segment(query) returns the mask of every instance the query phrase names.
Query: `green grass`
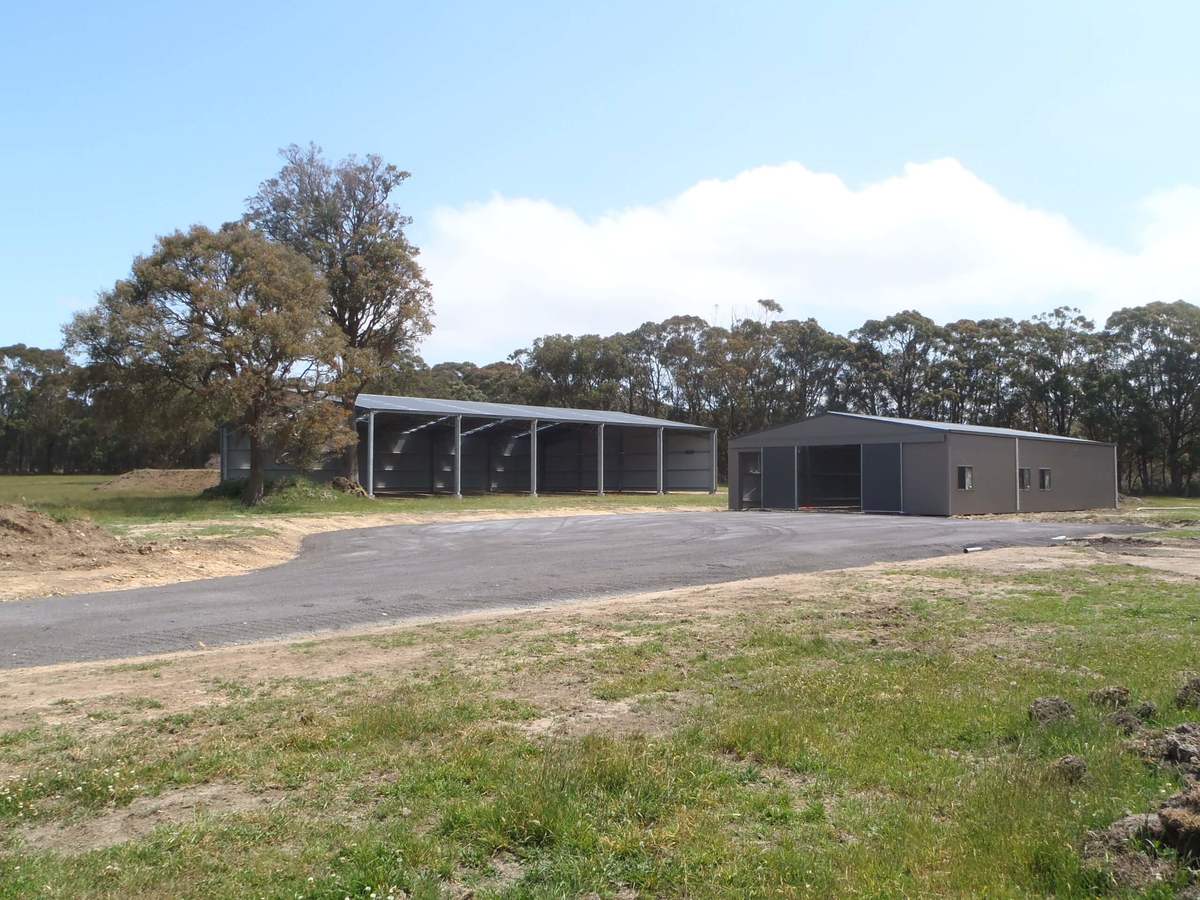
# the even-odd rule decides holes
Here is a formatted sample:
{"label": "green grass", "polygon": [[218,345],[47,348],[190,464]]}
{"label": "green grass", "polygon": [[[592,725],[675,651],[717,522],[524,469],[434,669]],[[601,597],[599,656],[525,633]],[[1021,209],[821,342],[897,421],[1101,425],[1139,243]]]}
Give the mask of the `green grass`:
{"label": "green grass", "polygon": [[[898,572],[865,584],[861,576],[831,576],[820,602],[747,592],[741,611],[660,616],[629,608],[598,621],[562,612],[566,626],[544,631],[535,617],[464,626],[444,624],[332,642],[305,641],[305,655],[377,653],[378,671],[327,680],[297,678],[210,683],[221,701],[181,711],[157,710],[152,680],[138,701],[86,699],[70,708],[89,717],[59,726],[31,719],[0,733],[0,765],[22,773],[0,789],[0,896],[158,896],[385,897],[389,887],[422,898],[471,887],[479,897],[613,896],[625,888],[650,896],[1094,896],[1115,892],[1102,874],[1084,866],[1078,851],[1086,833],[1179,788],[1177,776],[1140,762],[1086,695],[1098,685],[1120,683],[1159,705],[1162,726],[1188,717],[1171,702],[1182,672],[1195,668],[1200,637],[1195,586],[1126,565],[1002,575],[949,566],[917,591]],[[204,817],[129,843],[76,856],[23,849],[14,828],[24,822],[75,822],[181,786],[213,782],[288,792],[276,811]],[[658,728],[628,733],[599,724],[592,733],[546,736],[522,727],[545,712],[530,684],[575,684],[576,701],[664,711]],[[1045,694],[1064,696],[1080,710],[1076,722],[1043,729],[1029,722],[1027,704]],[[1078,786],[1052,778],[1051,763],[1066,752],[1084,756],[1090,771]],[[387,670],[387,653],[425,648],[426,662]],[[1144,894],[1169,897],[1170,884]]]}
{"label": "green grass", "polygon": [[712,496],[706,493],[632,494],[609,494],[602,496],[544,494],[536,498],[516,494],[469,495],[460,500],[438,496],[365,500],[325,489],[305,486],[270,496],[262,506],[248,511],[233,497],[203,497],[192,494],[157,491],[96,491],[110,476],[0,476],[0,503],[18,503],[31,506],[59,519],[88,517],[106,526],[118,527],[149,523],[214,519],[256,520],[278,515],[373,514],[391,512],[410,514],[434,514],[455,511],[490,511],[505,512],[550,509],[588,511],[643,507],[719,509],[728,505],[724,490]]}
{"label": "green grass", "polygon": [[[1163,496],[1140,497],[1137,502],[1126,502],[1121,509],[1134,515],[1136,521],[1144,521],[1152,524],[1161,521],[1177,524],[1200,523],[1200,499]],[[1136,511],[1138,507],[1144,508],[1140,513]],[[1149,506],[1153,509],[1144,509]]]}

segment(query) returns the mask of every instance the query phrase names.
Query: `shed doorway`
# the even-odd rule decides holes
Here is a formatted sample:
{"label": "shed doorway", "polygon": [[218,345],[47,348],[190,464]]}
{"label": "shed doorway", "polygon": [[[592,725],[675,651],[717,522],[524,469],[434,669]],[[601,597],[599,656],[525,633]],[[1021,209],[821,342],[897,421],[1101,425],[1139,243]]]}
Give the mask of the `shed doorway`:
{"label": "shed doorway", "polygon": [[858,510],[862,509],[861,486],[861,447],[857,444],[841,445],[821,445],[801,446],[797,448],[797,498],[799,507],[840,510]]}
{"label": "shed doorway", "polygon": [[738,509],[762,509],[762,454],[760,450],[756,450],[742,451],[737,452],[738,478]]}

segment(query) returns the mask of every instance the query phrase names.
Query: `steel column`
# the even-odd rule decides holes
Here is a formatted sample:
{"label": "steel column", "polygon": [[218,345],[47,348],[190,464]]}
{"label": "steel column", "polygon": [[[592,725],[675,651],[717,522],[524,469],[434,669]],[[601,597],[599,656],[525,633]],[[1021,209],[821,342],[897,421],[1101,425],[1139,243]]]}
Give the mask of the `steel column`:
{"label": "steel column", "polygon": [[456,414],[454,428],[454,468],[453,472],[454,490],[454,497],[458,499],[462,498],[461,482],[462,470],[462,416]]}
{"label": "steel column", "polygon": [[537,497],[538,452],[537,443],[538,420],[533,418],[530,422],[530,495]]}
{"label": "steel column", "polygon": [[604,487],[604,433],[605,425],[602,423],[597,425],[597,492],[598,496],[603,496],[605,492]]}
{"label": "steel column", "polygon": [[1119,499],[1119,463],[1117,445],[1113,444],[1114,468],[1114,508],[1119,509],[1120,500]]}
{"label": "steel column", "polygon": [[374,457],[375,435],[375,411],[373,410],[368,413],[368,441],[367,464],[367,492],[370,497],[374,498]]}
{"label": "steel column", "polygon": [[664,494],[664,427],[657,427],[657,494]]}
{"label": "steel column", "polygon": [[711,478],[711,483],[710,494],[716,494],[718,487],[718,457],[717,432],[714,428],[710,433]]}
{"label": "steel column", "polygon": [[1015,508],[1016,512],[1021,512],[1020,460],[1019,438],[1014,438],[1014,460],[1015,464],[1014,473],[1014,477],[1016,486],[1015,495]]}

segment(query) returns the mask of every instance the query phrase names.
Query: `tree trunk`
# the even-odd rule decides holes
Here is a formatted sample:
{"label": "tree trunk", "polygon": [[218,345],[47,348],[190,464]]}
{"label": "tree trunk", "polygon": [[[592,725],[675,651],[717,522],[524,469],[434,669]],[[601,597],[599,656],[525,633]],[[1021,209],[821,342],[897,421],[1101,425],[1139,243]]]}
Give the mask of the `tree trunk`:
{"label": "tree trunk", "polygon": [[243,492],[242,501],[245,506],[256,506],[263,501],[264,489],[263,455],[259,437],[251,431],[250,438],[250,472]]}
{"label": "tree trunk", "polygon": [[56,442],[53,437],[49,437],[46,441],[44,450],[43,469],[43,474],[53,474],[54,470],[54,454],[56,447]]}
{"label": "tree trunk", "polygon": [[[357,441],[344,451],[344,469],[346,477],[353,483],[358,483],[360,474],[359,463],[358,443]],[[345,405],[349,410],[352,425],[354,421],[355,403],[352,401]],[[357,436],[357,424],[353,425]]]}

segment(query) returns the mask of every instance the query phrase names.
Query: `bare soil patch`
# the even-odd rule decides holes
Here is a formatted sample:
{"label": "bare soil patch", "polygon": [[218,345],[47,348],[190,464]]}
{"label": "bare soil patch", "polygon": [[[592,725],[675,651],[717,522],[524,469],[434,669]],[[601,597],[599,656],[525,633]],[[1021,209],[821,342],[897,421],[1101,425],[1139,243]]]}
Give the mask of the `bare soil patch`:
{"label": "bare soil patch", "polygon": [[77,854],[112,846],[146,836],[159,827],[184,825],[202,815],[216,815],[266,811],[281,802],[285,796],[282,792],[274,791],[252,793],[237,785],[221,783],[209,783],[166,792],[157,796],[136,798],[126,807],[112,809],[100,815],[66,825],[50,824],[27,827],[18,833],[28,849],[53,851],[66,854]]}
{"label": "bare soil patch", "polygon": [[609,736],[622,736],[636,734],[655,736],[666,733],[676,724],[680,710],[696,698],[675,692],[649,701],[639,698],[627,698],[611,701],[588,697],[566,696],[552,690],[535,690],[527,693],[544,708],[548,703],[554,711],[536,719],[520,723],[521,729],[531,735],[553,737],[573,737],[589,733],[602,733]]}
{"label": "bare soil patch", "polygon": [[24,572],[35,571],[94,569],[129,556],[147,553],[147,548],[136,543],[120,541],[102,528],[87,520],[58,521],[43,513],[23,506],[0,504],[0,574],[4,577],[5,589]]}
{"label": "bare soil patch", "polygon": [[103,492],[128,491],[146,492],[197,493],[217,485],[220,479],[219,469],[136,469],[129,472],[124,473],[105,483],[97,486],[95,490]]}
{"label": "bare soil patch", "polygon": [[[248,515],[222,519],[155,522],[130,526],[122,540],[85,520],[61,525],[44,516],[40,518],[62,529],[54,540],[63,553],[48,554],[45,547],[28,548],[11,542],[0,517],[0,601],[155,586],[240,574],[284,563],[296,556],[305,536],[324,532],[394,525],[412,525],[571,515],[598,515],[671,511],[670,507],[625,507],[614,510],[547,507],[535,510],[477,510],[407,513],[386,511],[383,501],[380,512],[367,514],[272,516]],[[20,506],[2,506],[0,516],[10,509],[26,514],[32,512]],[[238,528],[254,529],[254,534],[235,535]]]}

